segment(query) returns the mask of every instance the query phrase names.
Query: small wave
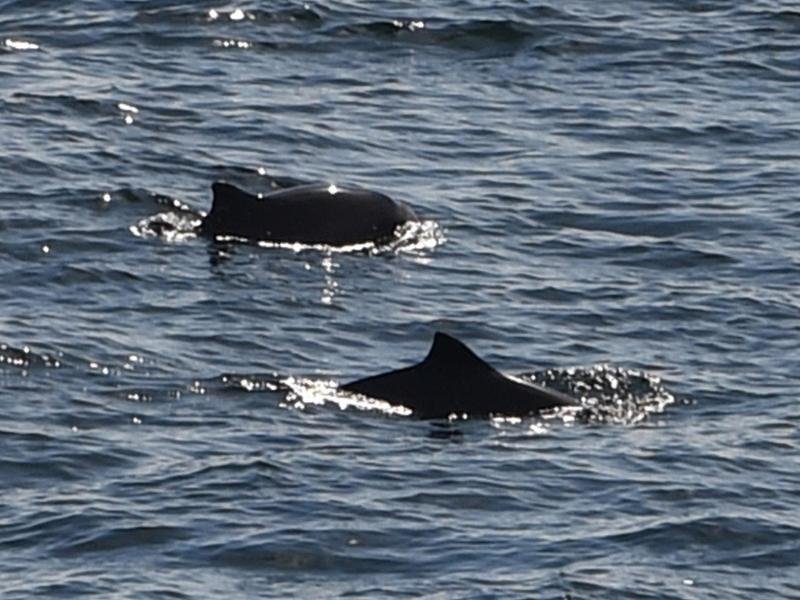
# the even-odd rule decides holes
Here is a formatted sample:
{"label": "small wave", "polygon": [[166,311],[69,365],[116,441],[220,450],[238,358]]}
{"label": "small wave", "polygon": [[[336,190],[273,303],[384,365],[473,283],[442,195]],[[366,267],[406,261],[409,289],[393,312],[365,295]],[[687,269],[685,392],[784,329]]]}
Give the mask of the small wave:
{"label": "small wave", "polygon": [[[154,45],[209,45],[227,50],[252,49],[266,51],[326,52],[345,43],[371,45],[391,42],[396,45],[451,51],[484,58],[504,57],[533,49],[547,56],[633,55],[645,64],[654,58],[653,51],[664,45],[684,48],[685,42],[675,43],[672,36],[661,40],[636,34],[619,24],[626,19],[620,15],[599,16],[592,19],[547,7],[540,7],[496,13],[493,18],[456,18],[434,14],[375,14],[371,12],[318,7],[305,4],[265,9],[233,8],[211,8],[204,10],[182,7],[145,9],[137,12],[133,20],[144,32],[143,40]],[[175,35],[176,28],[187,32]]]}
{"label": "small wave", "polygon": [[646,419],[649,415],[661,413],[669,405],[675,403],[676,397],[666,389],[660,378],[642,371],[632,370],[602,364],[586,368],[580,367],[564,369],[550,369],[525,376],[530,381],[556,389],[580,401],[581,406],[578,410],[570,409],[562,413],[555,414],[570,420],[574,419],[581,422],[592,423],[634,424]]}
{"label": "small wave", "polygon": [[446,242],[446,238],[442,229],[438,222],[432,220],[408,222],[400,226],[395,233],[395,238],[385,246],[377,248],[378,253],[396,253],[423,254],[431,251]]}
{"label": "small wave", "polygon": [[[267,391],[272,392],[281,390],[285,391],[289,389],[276,374],[267,377],[263,376],[230,374],[222,375],[218,382],[222,389],[241,390],[248,392],[260,392]],[[203,392],[207,391],[209,384],[218,383],[216,382],[207,382]]]}
{"label": "small wave", "polygon": [[2,343],[0,346],[0,369],[7,367],[14,367],[25,370],[33,368],[61,368],[63,354],[57,353],[51,354],[34,352],[30,347],[24,345],[21,349]]}
{"label": "small wave", "polygon": [[705,517],[701,518],[661,522],[648,527],[609,536],[610,541],[629,543],[647,547],[655,551],[662,551],[668,548],[672,551],[676,548],[690,549],[700,547],[705,549],[716,548],[724,554],[733,550],[737,553],[743,548],[770,546],[794,545],[800,529],[792,524],[778,524],[765,518],[738,516]]}
{"label": "small wave", "polygon": [[796,10],[791,8],[780,8],[776,10],[770,9],[755,9],[747,6],[742,12],[742,16],[755,22],[762,26],[767,31],[762,30],[763,33],[797,33],[800,29],[800,10]]}
{"label": "small wave", "polygon": [[236,8],[228,10],[219,8],[211,8],[207,10],[187,9],[183,7],[173,7],[150,9],[142,9],[137,12],[135,18],[136,22],[145,24],[166,25],[205,24],[213,25],[249,23],[258,24],[281,24],[285,23],[304,24],[312,24],[321,20],[322,16],[310,4],[302,4],[276,8],[270,10],[262,9],[248,9]]}
{"label": "small wave", "polygon": [[113,102],[91,98],[79,97],[69,94],[49,94],[25,92],[20,91],[12,94],[10,108],[23,114],[46,114],[62,116],[69,116],[76,115],[92,117],[101,117],[114,115],[117,109]]}
{"label": "small wave", "polygon": [[116,199],[132,203],[144,202],[167,208],[168,210],[141,218],[134,224],[129,226],[129,230],[134,236],[144,238],[157,237],[169,243],[177,243],[187,241],[197,237],[197,229],[206,213],[196,210],[179,200],[171,197],[138,189],[125,188],[115,192],[102,194],[101,198],[104,204],[108,204]]}
{"label": "small wave", "polygon": [[126,527],[102,529],[77,536],[75,540],[60,545],[55,554],[62,556],[72,556],[83,555],[90,552],[104,552],[121,551],[131,547],[141,548],[145,546],[164,545],[189,538],[191,533],[179,527],[153,525],[153,526]]}
{"label": "small wave", "polygon": [[10,488],[23,485],[32,485],[40,481],[59,481],[64,482],[79,478],[78,470],[66,460],[57,458],[51,457],[20,460],[0,458],[0,476],[5,485]]}
{"label": "small wave", "polygon": [[164,195],[134,188],[124,188],[115,192],[103,194],[101,197],[103,201],[107,203],[116,197],[127,202],[135,203],[139,202],[152,203],[158,206],[168,207],[171,210],[188,213],[201,217],[206,215],[204,213],[195,210],[180,200]]}
{"label": "small wave", "polygon": [[0,48],[10,52],[13,51],[28,51],[39,50],[40,46],[38,44],[24,40],[7,38],[0,44]]}
{"label": "small wave", "polygon": [[438,20],[427,20],[421,19],[397,19],[335,25],[325,30],[325,35],[339,39],[344,38],[383,38],[392,37],[410,44],[427,45],[466,51],[475,51],[483,54],[518,48],[526,44],[542,41],[548,34],[543,29],[513,20],[472,20],[460,22],[449,22]]}
{"label": "small wave", "polygon": [[179,243],[197,238],[197,229],[203,220],[197,216],[185,213],[167,212],[162,212],[142,219],[128,228],[134,236],[143,238],[152,237],[157,237],[168,243]]}
{"label": "small wave", "polygon": [[[194,555],[206,560],[209,566],[216,568],[222,567],[256,571],[260,573],[267,569],[274,569],[282,572],[291,571],[306,573],[315,571],[320,572],[359,574],[372,574],[400,568],[399,562],[390,558],[354,555],[347,545],[332,546],[331,542],[319,539],[320,535],[307,537],[291,531],[264,541],[246,541],[222,544],[216,544],[194,549]],[[341,540],[348,540],[349,531],[341,531],[335,536]]]}

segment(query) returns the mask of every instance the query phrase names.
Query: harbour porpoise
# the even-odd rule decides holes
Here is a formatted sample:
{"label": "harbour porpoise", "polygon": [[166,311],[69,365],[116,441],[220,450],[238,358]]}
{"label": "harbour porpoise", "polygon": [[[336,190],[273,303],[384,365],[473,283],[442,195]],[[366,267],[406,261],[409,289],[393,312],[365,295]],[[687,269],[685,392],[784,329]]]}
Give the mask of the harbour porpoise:
{"label": "harbour porpoise", "polygon": [[409,408],[414,416],[425,419],[446,418],[451,415],[490,416],[528,416],[547,409],[577,405],[576,401],[557,391],[531,383],[524,383],[505,376],[480,358],[463,343],[451,336],[437,331],[429,353],[423,361],[413,366],[347,383],[341,389]]}
{"label": "harbour porpoise", "polygon": [[339,188],[330,184],[312,184],[293,187],[258,196],[247,192],[225,182],[217,182],[212,185],[213,201],[211,210],[200,226],[200,232],[210,236],[233,236],[255,241],[290,243],[321,244],[335,246],[344,246],[363,243],[388,241],[393,237],[398,226],[406,222],[419,220],[413,210],[405,204],[378,192],[352,187]]}

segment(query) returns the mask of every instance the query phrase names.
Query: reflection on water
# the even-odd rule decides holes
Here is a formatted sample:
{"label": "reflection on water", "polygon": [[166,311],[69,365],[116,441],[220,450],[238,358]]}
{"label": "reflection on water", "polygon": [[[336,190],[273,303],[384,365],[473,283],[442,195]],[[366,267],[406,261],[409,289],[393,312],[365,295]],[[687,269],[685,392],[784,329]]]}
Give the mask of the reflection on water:
{"label": "reflection on water", "polygon": [[341,265],[335,262],[331,256],[322,257],[321,264],[324,275],[324,285],[321,300],[323,304],[331,304],[339,286],[334,277],[334,270]]}

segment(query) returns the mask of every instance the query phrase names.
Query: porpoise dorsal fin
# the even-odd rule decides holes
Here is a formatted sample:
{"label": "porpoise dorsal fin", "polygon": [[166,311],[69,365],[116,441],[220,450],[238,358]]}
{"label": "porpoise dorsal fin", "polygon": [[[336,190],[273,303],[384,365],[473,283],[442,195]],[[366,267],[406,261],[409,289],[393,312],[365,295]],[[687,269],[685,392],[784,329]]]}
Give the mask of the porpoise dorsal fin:
{"label": "porpoise dorsal fin", "polygon": [[250,199],[252,195],[237,187],[225,181],[215,181],[212,185],[213,202],[221,202],[223,203],[236,200],[246,199]]}
{"label": "porpoise dorsal fin", "polygon": [[212,207],[200,226],[202,231],[213,236],[220,235],[230,235],[237,232],[235,225],[238,215],[247,214],[253,206],[251,202],[253,196],[235,186],[224,181],[217,181],[212,184]]}
{"label": "porpoise dorsal fin", "polygon": [[446,418],[451,414],[523,416],[559,406],[576,405],[572,399],[554,390],[507,377],[480,358],[462,342],[447,334],[436,332],[427,356],[418,364],[348,383],[339,389],[361,394],[409,408],[420,418]]}
{"label": "porpoise dorsal fin", "polygon": [[461,341],[445,333],[436,331],[433,342],[428,354],[421,364],[428,366],[456,366],[460,369],[469,368],[467,369],[479,368],[495,372],[495,369],[478,356]]}

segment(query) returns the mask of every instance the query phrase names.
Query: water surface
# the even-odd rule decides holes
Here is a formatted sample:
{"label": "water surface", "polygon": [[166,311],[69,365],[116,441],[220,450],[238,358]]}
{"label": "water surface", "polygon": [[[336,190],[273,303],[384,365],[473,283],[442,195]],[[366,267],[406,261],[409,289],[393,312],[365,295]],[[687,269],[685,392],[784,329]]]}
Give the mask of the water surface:
{"label": "water surface", "polygon": [[[294,3],[251,2],[0,0],[0,221],[0,482],[0,590],[4,597],[162,597],[711,598],[799,597],[800,467],[797,417],[800,145],[800,6],[790,2],[489,2],[478,0]],[[173,218],[210,208],[210,183],[221,178],[258,192],[302,180],[361,185],[409,202],[436,230],[426,241],[376,253],[214,244],[191,236],[147,235],[153,217]],[[603,408],[607,419],[427,422],[337,403],[336,384],[421,360],[436,329],[455,334],[501,370],[570,389]]]}

